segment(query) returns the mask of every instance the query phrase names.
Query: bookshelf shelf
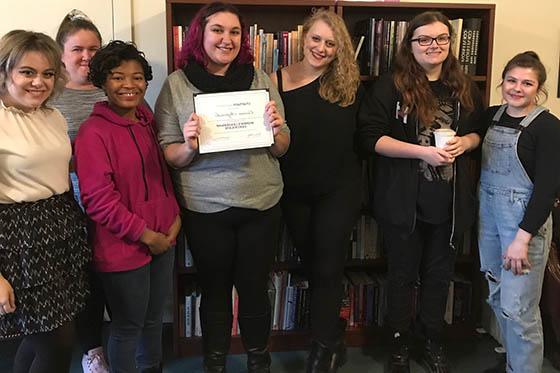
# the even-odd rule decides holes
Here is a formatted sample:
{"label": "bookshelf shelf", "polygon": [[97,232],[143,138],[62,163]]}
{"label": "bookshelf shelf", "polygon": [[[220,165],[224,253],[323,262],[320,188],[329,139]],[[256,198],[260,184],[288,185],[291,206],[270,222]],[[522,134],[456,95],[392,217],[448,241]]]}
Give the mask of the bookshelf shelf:
{"label": "bookshelf shelf", "polygon": [[[356,269],[367,270],[371,269],[376,270],[385,270],[387,265],[384,258],[378,258],[374,259],[348,259],[344,268],[351,269]],[[300,262],[292,261],[286,262],[274,262],[272,270],[275,271],[289,271],[302,269],[302,265]],[[461,255],[456,258],[456,266],[471,265],[474,263],[475,259],[469,255]],[[178,266],[176,269],[178,275],[196,275],[196,268],[190,267]]]}
{"label": "bookshelf shelf", "polygon": [[[480,36],[475,74],[471,76],[481,91],[485,104],[489,104],[491,77],[495,5],[490,4],[379,2],[322,0],[230,0],[239,8],[247,26],[257,24],[268,32],[296,29],[315,8],[327,7],[341,15],[346,23],[351,35],[355,35],[356,25],[370,18],[393,20],[410,20],[418,13],[432,9],[441,11],[451,19],[462,18],[477,18],[481,20]],[[196,268],[184,266],[185,258],[178,242],[174,282],[174,311],[173,342],[175,355],[202,355],[201,337],[183,337],[181,308],[185,301],[184,296],[186,291],[196,279]],[[196,12],[206,2],[199,0],[166,0],[167,64],[169,74],[174,70],[174,26],[187,26]],[[270,349],[274,351],[295,350],[305,349],[309,343],[309,333],[303,330],[273,331],[270,341]],[[472,283],[472,300],[480,299],[480,283],[475,244],[468,255],[459,255],[456,260],[455,271]],[[380,327],[353,327],[346,331],[346,343],[350,346],[359,346],[376,342],[384,332]],[[375,259],[352,259],[347,261],[346,268],[350,270],[381,274],[386,272],[386,261],[382,258]],[[472,334],[480,313],[478,302],[473,300],[468,320],[446,328],[447,332],[454,336]],[[301,272],[302,265],[295,261],[286,261],[273,264],[273,271]],[[232,337],[231,352],[236,353],[244,352],[239,336]],[[368,84],[375,80],[375,76],[361,75],[361,80]],[[363,215],[368,215],[368,211],[363,211]]]}

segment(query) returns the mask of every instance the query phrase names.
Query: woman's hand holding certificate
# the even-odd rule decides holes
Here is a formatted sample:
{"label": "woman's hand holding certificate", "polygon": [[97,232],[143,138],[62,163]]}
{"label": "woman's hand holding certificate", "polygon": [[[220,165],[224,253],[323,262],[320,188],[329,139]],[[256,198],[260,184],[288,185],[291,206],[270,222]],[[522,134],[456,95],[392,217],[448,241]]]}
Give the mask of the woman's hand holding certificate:
{"label": "woman's hand holding certificate", "polygon": [[270,101],[266,104],[265,111],[265,115],[266,123],[269,125],[273,132],[274,137],[279,133],[284,121],[282,117],[278,112],[276,107],[276,103],[274,101]]}
{"label": "woman's hand holding certificate", "polygon": [[198,150],[198,138],[200,135],[200,130],[201,130],[199,117],[193,112],[184,126],[183,131],[183,136],[185,140],[185,143],[190,151],[194,151]]}

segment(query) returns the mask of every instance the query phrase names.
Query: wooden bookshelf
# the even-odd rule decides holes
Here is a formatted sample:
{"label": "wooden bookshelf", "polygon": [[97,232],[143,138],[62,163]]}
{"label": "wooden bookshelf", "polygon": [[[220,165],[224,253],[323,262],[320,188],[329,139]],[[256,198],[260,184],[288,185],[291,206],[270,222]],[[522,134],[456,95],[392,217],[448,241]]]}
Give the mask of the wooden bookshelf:
{"label": "wooden bookshelf", "polygon": [[[358,21],[371,17],[389,20],[409,20],[419,13],[430,10],[442,11],[449,19],[462,18],[480,18],[482,22],[480,33],[476,74],[472,78],[478,84],[484,101],[487,106],[490,99],[491,85],[492,57],[494,34],[495,4],[473,4],[445,3],[381,2],[343,1],[336,1],[336,12],[342,16],[346,23],[350,34],[353,35],[355,26]],[[366,79],[370,77],[362,77]]]}
{"label": "wooden bookshelf", "polygon": [[[487,4],[363,2],[353,1],[319,0],[234,0],[229,2],[239,7],[247,26],[255,23],[270,32],[295,29],[315,8],[326,7],[335,11],[344,18],[351,35],[358,21],[372,17],[393,20],[410,20],[417,14],[427,10],[434,9],[441,11],[450,18],[480,18],[482,22],[480,36],[476,74],[472,77],[481,90],[485,103],[489,104],[491,77],[495,5]],[[182,244],[178,243],[176,264],[174,272],[174,306],[173,345],[175,354],[181,356],[202,354],[201,337],[182,338],[179,325],[180,307],[187,285],[196,279],[196,269],[184,267],[184,254],[180,253]],[[480,299],[480,277],[478,273],[478,258],[476,244],[474,241],[470,256],[458,256],[456,263],[456,271],[471,280],[473,284],[472,321],[447,328],[454,336],[472,332],[479,317],[479,305],[476,299]],[[169,74],[174,70],[173,41],[172,27],[178,25],[188,25],[193,16],[205,2],[200,0],[166,0],[167,65]],[[275,351],[306,349],[309,343],[309,335],[307,331],[273,331],[270,341],[270,350]],[[381,334],[381,329],[374,327],[352,328],[346,332],[346,343],[350,346],[359,346],[370,343],[375,343]],[[382,259],[357,260],[353,259],[346,262],[346,268],[371,271],[382,273],[386,271],[386,261]],[[273,270],[301,271],[301,264],[294,262],[281,262],[274,265]],[[233,336],[231,346],[231,352],[237,353],[243,352],[240,336]],[[362,80],[370,80],[375,77],[363,76]]]}

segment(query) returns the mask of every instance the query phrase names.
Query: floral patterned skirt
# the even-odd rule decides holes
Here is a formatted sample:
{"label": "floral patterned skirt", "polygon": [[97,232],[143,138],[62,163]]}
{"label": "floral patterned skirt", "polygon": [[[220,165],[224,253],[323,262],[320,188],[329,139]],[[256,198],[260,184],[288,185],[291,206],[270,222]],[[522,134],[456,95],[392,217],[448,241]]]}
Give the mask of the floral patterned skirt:
{"label": "floral patterned skirt", "polygon": [[15,295],[16,312],[0,316],[0,340],[26,335],[50,331],[75,318],[76,314],[84,307],[86,298],[89,293],[86,270],[91,260],[91,251],[88,245],[85,224],[85,217],[70,193],[66,193],[35,202],[31,202],[0,205],[0,272],[13,287]]}

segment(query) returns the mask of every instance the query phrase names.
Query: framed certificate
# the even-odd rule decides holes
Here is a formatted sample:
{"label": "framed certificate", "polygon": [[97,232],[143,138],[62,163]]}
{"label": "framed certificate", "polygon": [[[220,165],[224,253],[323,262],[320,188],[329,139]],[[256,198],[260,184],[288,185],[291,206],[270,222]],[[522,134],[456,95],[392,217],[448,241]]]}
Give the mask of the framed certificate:
{"label": "framed certificate", "polygon": [[265,122],[265,106],[270,100],[268,90],[264,89],[215,93],[203,93],[195,94],[194,99],[195,113],[200,117],[201,129],[199,139],[199,150],[200,154],[262,147],[268,147],[274,143],[273,132],[269,125]]}

